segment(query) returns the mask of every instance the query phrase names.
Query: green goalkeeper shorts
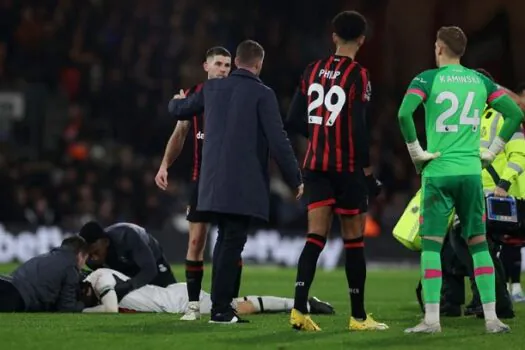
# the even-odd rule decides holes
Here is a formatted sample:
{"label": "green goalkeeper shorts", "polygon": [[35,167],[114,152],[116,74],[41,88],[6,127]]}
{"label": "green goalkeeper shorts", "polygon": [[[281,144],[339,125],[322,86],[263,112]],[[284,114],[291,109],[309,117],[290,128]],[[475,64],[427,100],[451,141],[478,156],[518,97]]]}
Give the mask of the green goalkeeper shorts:
{"label": "green goalkeeper shorts", "polygon": [[462,226],[462,234],[465,239],[475,236],[485,234],[486,230],[485,225],[485,200],[483,191],[481,175],[463,175],[461,176],[423,177],[421,206],[420,231],[420,236],[430,236],[445,237],[449,226],[449,219],[454,207]]}

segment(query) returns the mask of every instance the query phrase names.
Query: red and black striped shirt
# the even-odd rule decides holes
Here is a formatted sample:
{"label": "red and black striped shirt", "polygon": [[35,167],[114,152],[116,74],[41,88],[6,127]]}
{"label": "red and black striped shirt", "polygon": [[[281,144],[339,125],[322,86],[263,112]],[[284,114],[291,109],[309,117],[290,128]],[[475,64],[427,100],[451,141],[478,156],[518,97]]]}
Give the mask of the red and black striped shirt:
{"label": "red and black striped shirt", "polygon": [[[191,120],[191,128],[193,136],[193,154],[192,177],[192,181],[197,181],[200,174],[201,163],[202,155],[202,150],[204,138],[204,121],[203,114],[193,116]],[[199,92],[203,86],[203,82],[190,88],[185,91],[186,96],[188,96],[195,92]]]}
{"label": "red and black striped shirt", "polygon": [[299,87],[289,112],[288,120],[300,120],[304,123],[306,114],[308,127],[303,129],[308,137],[308,146],[304,161],[303,168],[321,171],[352,172],[357,168],[369,167],[369,132],[366,120],[366,107],[370,99],[371,87],[367,70],[349,57],[332,55],[327,58],[316,61],[310,64],[303,73]]}

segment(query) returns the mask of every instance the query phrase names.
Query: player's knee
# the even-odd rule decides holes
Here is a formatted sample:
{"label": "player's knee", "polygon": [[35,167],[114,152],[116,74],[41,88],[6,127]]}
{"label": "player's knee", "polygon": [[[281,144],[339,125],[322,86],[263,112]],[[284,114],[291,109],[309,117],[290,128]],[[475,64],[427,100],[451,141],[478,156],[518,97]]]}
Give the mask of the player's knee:
{"label": "player's knee", "polygon": [[443,245],[443,238],[440,237],[424,236],[421,242],[423,252],[424,251],[431,251],[440,253]]}
{"label": "player's knee", "polygon": [[309,210],[308,215],[308,232],[317,234],[321,236],[326,237],[330,231],[331,227],[332,217],[332,211],[331,207],[322,207]]}
{"label": "player's knee", "polygon": [[357,239],[363,237],[365,219],[364,215],[354,215],[350,216],[340,216],[342,235],[343,239],[348,240]]}
{"label": "player's knee", "polygon": [[479,235],[477,236],[471,237],[468,241],[468,247],[471,254],[473,254],[484,251],[488,251],[489,247],[488,248],[488,243],[486,239],[485,235]]}
{"label": "player's knee", "polygon": [[479,235],[471,237],[468,240],[468,244],[469,246],[474,245],[481,244],[485,243],[486,245],[486,238],[484,234],[480,235]]}

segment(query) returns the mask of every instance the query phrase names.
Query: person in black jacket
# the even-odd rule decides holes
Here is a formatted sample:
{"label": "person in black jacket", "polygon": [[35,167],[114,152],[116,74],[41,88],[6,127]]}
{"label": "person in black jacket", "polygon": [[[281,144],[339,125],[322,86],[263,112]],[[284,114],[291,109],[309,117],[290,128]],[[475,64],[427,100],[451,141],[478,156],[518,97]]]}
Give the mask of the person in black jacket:
{"label": "person in black jacket", "polygon": [[103,267],[111,268],[131,277],[128,281],[119,281],[115,289],[120,300],[129,292],[148,284],[164,287],[177,282],[157,240],[142,227],[131,223],[117,223],[108,227],[104,228],[96,222],[88,222],[81,229],[79,235],[85,239],[89,246],[90,258],[87,265],[92,269]]}
{"label": "person in black jacket", "polygon": [[237,48],[235,63],[238,68],[228,78],[207,80],[201,90],[186,98],[182,91],[171,100],[168,107],[170,115],[180,120],[188,119],[196,114],[204,112],[205,136],[203,150],[197,210],[213,213],[219,229],[218,237],[213,256],[212,287],[212,322],[236,323],[240,321],[231,306],[235,285],[237,265],[247,238],[247,233],[252,217],[267,221],[269,214],[269,154],[276,161],[287,184],[296,191],[297,198],[301,197],[303,190],[301,174],[290,143],[284,130],[277,100],[274,91],[262,83],[258,76],[263,66],[264,51],[261,45],[250,39],[241,43]]}
{"label": "person in black jacket", "polygon": [[37,256],[29,260],[17,268],[10,277],[0,277],[0,312],[81,312],[85,306],[78,301],[80,277],[80,270],[85,264],[88,257],[87,243],[81,237],[73,236],[63,240],[60,248],[55,248],[48,253]]}

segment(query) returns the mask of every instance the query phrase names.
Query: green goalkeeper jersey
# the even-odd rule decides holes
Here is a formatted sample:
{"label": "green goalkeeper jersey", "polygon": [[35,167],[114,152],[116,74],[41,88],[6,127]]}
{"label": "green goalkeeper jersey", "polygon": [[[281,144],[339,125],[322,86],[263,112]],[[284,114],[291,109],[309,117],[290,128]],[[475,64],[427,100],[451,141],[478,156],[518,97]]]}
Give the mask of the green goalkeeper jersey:
{"label": "green goalkeeper jersey", "polygon": [[460,65],[448,65],[440,68],[424,71],[413,79],[406,94],[414,94],[422,98],[425,109],[425,125],[427,141],[427,150],[432,153],[440,152],[441,156],[428,163],[423,171],[423,177],[481,174],[480,149],[480,119],[486,104],[503,95],[504,91],[484,75]]}

